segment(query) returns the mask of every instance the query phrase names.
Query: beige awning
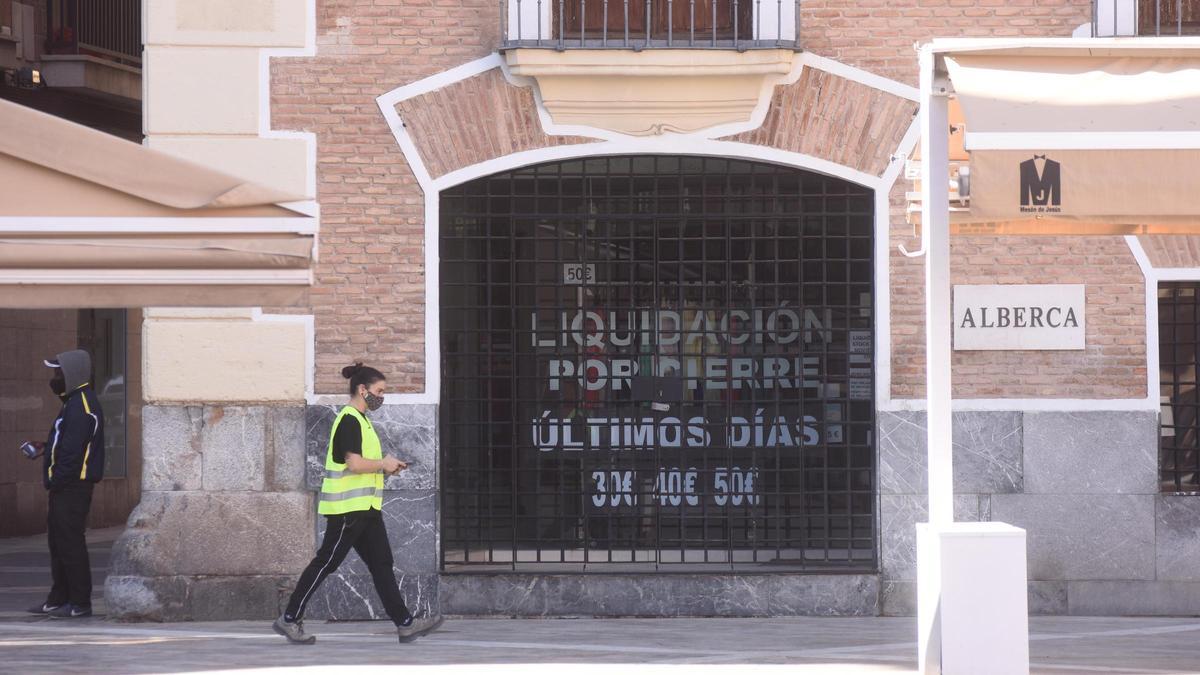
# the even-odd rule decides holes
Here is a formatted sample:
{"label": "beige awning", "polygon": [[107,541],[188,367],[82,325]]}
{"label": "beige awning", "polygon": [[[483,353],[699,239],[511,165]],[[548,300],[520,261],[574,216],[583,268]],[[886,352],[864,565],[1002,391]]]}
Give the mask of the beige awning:
{"label": "beige awning", "polygon": [[90,237],[86,236],[26,237],[0,236],[0,269],[183,269],[204,270],[233,269],[307,269],[311,258],[312,236],[284,233],[271,235],[250,235],[230,234],[201,237],[179,235]]}
{"label": "beige awning", "polygon": [[1200,150],[976,150],[970,152],[970,199],[968,212],[955,212],[957,222],[1026,219],[1092,220],[1100,222],[1136,224],[1176,220],[1182,217],[1200,218]]}
{"label": "beige awning", "polygon": [[100,285],[86,284],[56,284],[50,285],[39,283],[10,287],[0,286],[0,307],[16,309],[94,308],[185,307],[276,307],[303,306],[308,303],[308,287],[294,284],[264,285],[228,284],[222,285],[186,283],[172,284],[149,284],[143,283]]}
{"label": "beige awning", "polygon": [[178,209],[225,208],[275,204],[304,200],[304,195],[286,193],[250,182],[59,118],[4,100],[0,100],[0,153],[32,163],[162,205]]}
{"label": "beige awning", "polygon": [[1054,58],[1046,56],[956,54],[945,58],[946,68],[973,135],[995,133],[1160,132],[1200,131],[1200,58],[1066,55]]}
{"label": "beige awning", "polygon": [[0,99],[0,183],[6,187],[0,206],[0,307],[11,307],[278,306],[305,304],[312,277],[317,220],[289,203],[303,201],[305,196],[285,193]]}
{"label": "beige awning", "polygon": [[969,171],[952,171],[951,227],[958,232],[1001,233],[1083,233],[1200,232],[1200,147],[1200,40],[1173,38],[1126,40],[1060,39],[935,41],[934,45],[954,99],[963,112]]}

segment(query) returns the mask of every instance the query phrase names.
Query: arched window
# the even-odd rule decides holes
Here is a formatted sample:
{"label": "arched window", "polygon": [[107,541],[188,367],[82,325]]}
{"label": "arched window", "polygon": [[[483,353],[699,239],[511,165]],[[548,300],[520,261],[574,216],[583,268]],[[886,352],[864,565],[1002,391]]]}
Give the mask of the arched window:
{"label": "arched window", "polygon": [[440,233],[442,564],[447,570],[654,570],[754,568],[769,571],[875,569],[873,192],[826,175],[763,163],[704,157],[620,156],[553,162],[479,179],[442,193]]}

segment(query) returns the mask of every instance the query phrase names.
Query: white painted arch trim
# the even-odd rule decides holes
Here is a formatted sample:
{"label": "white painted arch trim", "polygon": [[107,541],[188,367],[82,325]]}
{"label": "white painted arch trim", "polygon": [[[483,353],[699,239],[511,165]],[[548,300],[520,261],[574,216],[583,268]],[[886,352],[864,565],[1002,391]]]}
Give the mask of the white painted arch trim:
{"label": "white painted arch trim", "polygon": [[[435,91],[494,69],[499,69],[507,81],[515,86],[531,88],[543,130],[549,135],[582,136],[600,141],[646,143],[657,141],[673,142],[682,139],[692,142],[699,140],[717,139],[759,128],[768,114],[775,86],[796,83],[805,68],[813,68],[916,102],[920,94],[915,88],[833,60],[805,52],[797,55],[788,74],[766,78],[759,95],[759,100],[749,121],[714,126],[690,134],[666,134],[660,137],[633,136],[593,127],[556,124],[543,103],[540,92],[532,78],[513,75],[502,55],[495,53],[392,90],[378,97],[377,102],[422,187],[432,185],[434,181],[395,108],[400,102]],[[453,173],[437,179],[443,181],[448,180]]]}
{"label": "white painted arch trim", "polygon": [[627,154],[671,154],[739,158],[761,161],[815,171],[877,190],[885,187],[883,178],[808,155],[742,143],[674,135],[645,138],[628,137],[620,140],[578,145],[558,146],[516,153],[470,166],[447,174],[432,181],[431,187],[438,192],[472,180],[521,167],[554,160]]}
{"label": "white painted arch trim", "polygon": [[[827,174],[863,185],[874,190],[875,198],[876,354],[876,400],[882,404],[890,397],[891,375],[889,235],[891,223],[889,194],[900,170],[886,172],[885,178],[869,177],[842,166],[833,171],[822,161],[796,153],[785,153],[764,147],[732,142],[689,140],[680,135],[651,144],[610,142],[564,146],[514,154],[455,172],[458,182],[436,181],[425,188],[425,382],[425,391],[418,393],[386,394],[386,403],[435,404],[440,400],[440,325],[438,311],[440,304],[439,232],[441,191],[472,179],[547,161],[617,154],[659,154],[715,156],[768,162]],[[908,155],[916,136],[915,126],[907,134],[898,155]],[[325,402],[325,397],[314,396],[313,400]],[[850,176],[860,177],[862,181],[853,180]],[[902,160],[891,163],[902,166]]]}
{"label": "white painted arch trim", "polygon": [[[555,126],[533,88],[545,132],[596,137],[598,142],[518,153],[461,169],[436,179],[431,177],[394,106],[399,102],[499,67],[514,84],[529,86],[508,73],[502,56],[492,55],[391,91],[377,100],[426,197],[426,308],[425,325],[426,389],[421,393],[387,395],[387,403],[437,403],[440,396],[440,338],[436,309],[439,305],[438,204],[441,190],[473,179],[545,161],[608,154],[709,154],[769,162],[826,173],[876,190],[876,398],[878,410],[924,410],[925,399],[891,399],[890,267],[889,263],[890,207],[889,195],[919,137],[919,124],[915,120],[898,147],[894,159],[882,176],[874,176],[809,156],[715,139],[744,130],[710,129],[694,134],[672,134],[649,138],[612,134],[595,129]],[[1200,279],[1200,270],[1154,270],[1134,235],[1126,238],[1147,279],[1147,396],[1142,399],[954,399],[954,411],[1012,411],[1158,410],[1157,280]],[[916,101],[920,95],[916,89],[806,52],[788,76],[771,85],[796,81],[804,64]],[[338,395],[312,395],[309,402],[340,403],[344,397]],[[765,116],[765,109],[754,113],[759,124]]]}
{"label": "white painted arch trim", "polygon": [[1147,405],[1152,405],[1155,410],[1161,410],[1161,386],[1159,334],[1158,289],[1161,281],[1200,281],[1200,268],[1157,268],[1153,265],[1136,235],[1126,235],[1124,239],[1143,273],[1145,281],[1145,315],[1146,355]]}
{"label": "white painted arch trim", "polygon": [[[437,404],[440,399],[440,328],[438,312],[440,305],[439,203],[441,191],[474,179],[547,161],[619,154],[663,154],[729,157],[777,164],[822,173],[868,187],[875,192],[876,284],[876,401],[883,406],[890,398],[891,374],[889,237],[890,233],[890,192],[919,136],[918,121],[913,121],[880,177],[805,154],[717,139],[759,127],[767,115],[775,85],[795,83],[805,67],[816,68],[916,102],[917,89],[806,52],[798,56],[789,75],[766,82],[750,122],[714,127],[690,134],[666,134],[654,137],[636,137],[593,128],[554,124],[532,80],[511,75],[502,56],[496,53],[390,91],[376,100],[425,197],[425,389],[421,392],[384,395],[386,404]],[[542,129],[549,135],[571,135],[595,138],[596,142],[519,152],[456,170],[434,179],[395,107],[402,101],[434,91],[496,68],[514,85],[532,87]],[[345,401],[343,396],[309,393],[309,404],[333,404]]]}

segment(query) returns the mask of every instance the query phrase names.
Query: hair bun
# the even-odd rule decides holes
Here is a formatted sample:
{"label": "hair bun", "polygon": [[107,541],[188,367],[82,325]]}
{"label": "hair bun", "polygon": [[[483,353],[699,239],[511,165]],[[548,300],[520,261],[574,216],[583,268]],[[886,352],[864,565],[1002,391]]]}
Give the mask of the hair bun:
{"label": "hair bun", "polygon": [[346,379],[352,379],[356,373],[363,368],[363,363],[357,360],[354,364],[343,368],[341,372],[342,376]]}

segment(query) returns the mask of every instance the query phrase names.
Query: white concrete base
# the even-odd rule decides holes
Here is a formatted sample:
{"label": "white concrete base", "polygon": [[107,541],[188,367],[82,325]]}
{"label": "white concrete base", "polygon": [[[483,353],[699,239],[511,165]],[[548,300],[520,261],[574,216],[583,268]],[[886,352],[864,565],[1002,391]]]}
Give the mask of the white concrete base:
{"label": "white concrete base", "polygon": [[1012,675],[1029,673],[1029,642],[1027,594],[1026,535],[1024,530],[999,522],[963,522],[941,525],[917,524],[919,670],[926,675]]}

